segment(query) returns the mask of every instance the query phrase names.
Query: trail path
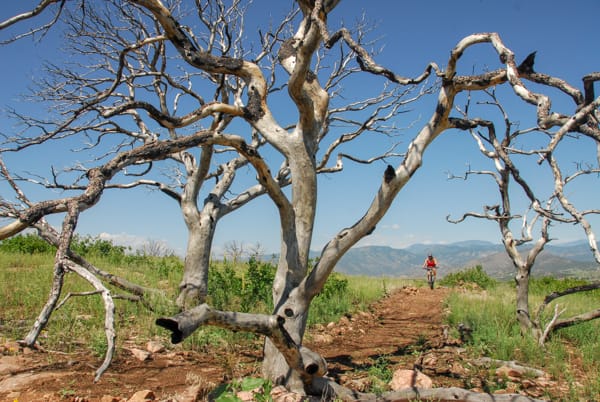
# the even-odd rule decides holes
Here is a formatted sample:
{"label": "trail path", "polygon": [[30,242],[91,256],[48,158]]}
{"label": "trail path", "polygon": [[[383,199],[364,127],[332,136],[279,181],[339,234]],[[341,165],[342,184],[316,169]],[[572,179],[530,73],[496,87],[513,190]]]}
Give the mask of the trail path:
{"label": "trail path", "polygon": [[[204,351],[187,351],[178,346],[168,345],[166,350],[152,353],[143,362],[134,356],[135,349],[146,349],[145,345],[137,345],[133,339],[125,343],[112,365],[97,384],[93,384],[93,373],[101,359],[86,353],[67,354],[47,351],[43,352],[25,350],[5,344],[0,363],[0,401],[36,402],[65,400],[79,402],[108,401],[125,401],[140,390],[151,390],[159,401],[173,400],[192,393],[198,393],[198,388],[205,388],[208,392],[221,382],[259,373],[260,348],[228,346],[220,349],[208,348]],[[448,291],[442,288],[402,288],[377,302],[367,311],[343,318],[338,322],[316,328],[307,334],[306,345],[322,353],[329,363],[329,374],[343,384],[350,385],[367,369],[382,358],[395,368],[412,368],[415,364],[415,346],[438,343],[442,335],[443,303]],[[452,385],[439,380],[437,386]]]}
{"label": "trail path", "polygon": [[369,311],[359,313],[349,318],[344,317],[336,323],[317,329],[308,344],[320,352],[331,364],[335,364],[343,371],[347,367],[364,365],[368,360],[382,356],[402,355],[411,345],[438,342],[443,333],[443,303],[448,291],[442,288],[434,289],[409,287],[396,290],[370,307]]}
{"label": "trail path", "polygon": [[[350,317],[344,317],[337,322],[314,330],[309,337],[307,345],[317,350],[327,359],[329,366],[329,374],[342,384],[356,389],[356,379],[364,379],[366,370],[383,359],[383,363],[395,369],[402,368],[413,369],[417,360],[418,351],[441,345],[444,341],[444,301],[448,294],[448,290],[443,288],[430,289],[426,288],[408,287],[396,290],[370,307],[368,311],[358,313]],[[450,386],[457,385],[459,381],[454,381],[443,376],[436,381],[439,386]]]}

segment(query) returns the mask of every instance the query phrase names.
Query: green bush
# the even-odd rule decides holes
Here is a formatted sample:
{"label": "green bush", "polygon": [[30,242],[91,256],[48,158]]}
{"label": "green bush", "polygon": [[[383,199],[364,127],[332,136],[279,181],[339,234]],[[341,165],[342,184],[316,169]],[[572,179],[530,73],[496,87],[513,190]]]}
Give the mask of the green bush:
{"label": "green bush", "polygon": [[321,298],[328,299],[333,298],[338,296],[346,294],[348,287],[348,280],[338,273],[334,272],[329,276],[321,292],[318,297],[323,297]]}
{"label": "green bush", "polygon": [[[126,252],[130,249],[126,247],[114,245],[111,241],[101,239],[97,237],[83,236],[75,236],[70,247],[73,251],[85,257],[97,257],[106,259],[116,263],[121,262],[126,256]],[[30,233],[26,234],[20,234],[4,240],[0,241],[0,251],[10,253],[33,254],[51,254],[56,252],[56,247],[50,244],[36,234]]]}
{"label": "green bush", "polygon": [[272,264],[268,262],[262,262],[253,257],[248,261],[246,271],[244,277],[243,288],[241,292],[242,306],[242,311],[250,311],[254,306],[262,304],[269,311],[273,309],[272,294],[272,290],[273,282],[275,277],[276,267]]}
{"label": "green bush", "polygon": [[389,383],[393,377],[392,363],[389,357],[385,355],[377,357],[373,365],[369,367],[367,371],[370,385],[368,390],[380,396],[385,391],[389,390]]}
{"label": "green bush", "polygon": [[75,236],[71,245],[71,249],[75,252],[85,257],[96,257],[105,259],[113,263],[120,263],[127,257],[126,252],[131,249],[127,247],[114,245],[110,240],[103,240],[97,237],[83,236]]}
{"label": "green bush", "polygon": [[159,257],[150,257],[150,265],[155,271],[157,275],[159,280],[167,279],[176,276],[179,280],[183,273],[183,262],[180,258],[176,256],[170,255],[171,256]]}
{"label": "green bush", "polygon": [[554,277],[548,276],[537,278],[532,278],[529,285],[529,289],[531,293],[548,294],[554,292],[562,291],[570,288],[584,285],[589,283],[587,281],[579,279],[573,278],[567,278],[559,279]]}
{"label": "green bush", "polygon": [[238,276],[232,264],[226,261],[222,268],[212,264],[209,273],[209,279],[208,284],[210,299],[210,303],[214,308],[222,310],[235,310],[239,305],[242,283],[242,278]]}
{"label": "green bush", "polygon": [[210,399],[216,402],[238,402],[242,400],[236,396],[236,393],[240,391],[252,391],[261,390],[253,394],[253,400],[259,402],[268,401],[272,400],[269,395],[273,385],[267,380],[261,378],[245,377],[238,381],[234,381],[231,383],[221,385],[211,392]]}
{"label": "green bush", "polygon": [[498,282],[487,274],[483,269],[481,265],[477,265],[477,266],[453,273],[451,273],[443,277],[439,282],[441,285],[448,286],[456,286],[468,284],[475,284],[483,289],[490,289],[495,287]]}
{"label": "green bush", "polygon": [[316,323],[335,321],[341,316],[351,311],[355,304],[355,295],[348,291],[349,285],[348,279],[344,278],[341,274],[334,272],[329,277],[320,293],[314,298],[309,311],[308,324],[312,325]]}
{"label": "green bush", "polygon": [[[243,265],[235,267],[230,261],[225,261],[219,266],[212,264],[209,274],[209,286],[210,304],[215,308],[225,310],[233,310],[247,312],[271,313],[273,309],[272,289],[276,268],[272,263],[250,258],[248,262]],[[334,319],[347,312],[352,305],[351,298],[348,294],[348,280],[338,273],[332,273],[326,282],[320,294],[316,296],[311,306],[311,312],[316,312],[321,321],[325,315],[326,319]],[[309,322],[313,321],[309,317]]]}
{"label": "green bush", "polygon": [[38,235],[29,233],[30,234],[22,234],[0,241],[0,251],[8,253],[35,254],[56,253],[56,248],[48,243],[40,237]]}

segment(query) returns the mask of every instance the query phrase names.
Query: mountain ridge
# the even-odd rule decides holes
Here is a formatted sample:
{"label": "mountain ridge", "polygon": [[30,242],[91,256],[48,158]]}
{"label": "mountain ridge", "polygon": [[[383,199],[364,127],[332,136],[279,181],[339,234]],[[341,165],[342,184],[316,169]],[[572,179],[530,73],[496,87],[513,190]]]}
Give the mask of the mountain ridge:
{"label": "mountain ridge", "polygon": [[[404,248],[395,248],[388,246],[361,246],[350,249],[339,261],[335,270],[349,275],[386,276],[413,278],[423,278],[422,263],[429,252],[434,254],[440,266],[438,273],[442,278],[445,274],[480,265],[487,274],[497,279],[508,280],[514,275],[514,268],[502,244],[479,240],[474,240],[443,244],[414,244]],[[594,260],[588,244],[583,241],[563,244],[547,245],[537,259],[532,271],[533,277],[548,275],[559,277],[600,278],[600,267]],[[531,247],[523,246],[520,250],[525,251]]]}

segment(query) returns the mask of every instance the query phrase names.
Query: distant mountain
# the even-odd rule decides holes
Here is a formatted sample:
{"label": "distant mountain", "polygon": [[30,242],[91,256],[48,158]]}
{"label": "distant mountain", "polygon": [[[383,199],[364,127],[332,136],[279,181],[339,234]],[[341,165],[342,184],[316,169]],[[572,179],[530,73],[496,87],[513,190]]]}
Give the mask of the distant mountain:
{"label": "distant mountain", "polygon": [[[500,279],[510,279],[514,274],[514,268],[502,245],[484,241],[475,240],[458,242],[449,244],[417,244],[401,249],[383,246],[377,246],[357,247],[349,250],[336,267],[336,271],[352,275],[381,276],[389,276],[411,278],[419,278],[424,275],[421,266],[428,253],[433,253],[440,264],[439,273],[442,277],[445,273],[452,272],[479,265],[491,276]],[[585,242],[548,246],[538,258],[533,270],[533,276],[551,275],[558,277],[600,277],[600,269],[593,259],[588,246]]]}
{"label": "distant mountain", "polygon": [[592,256],[590,247],[588,243],[583,241],[577,241],[579,242],[574,242],[556,245],[552,245],[547,246],[548,251],[552,253],[572,260],[584,262],[592,262],[594,261]]}

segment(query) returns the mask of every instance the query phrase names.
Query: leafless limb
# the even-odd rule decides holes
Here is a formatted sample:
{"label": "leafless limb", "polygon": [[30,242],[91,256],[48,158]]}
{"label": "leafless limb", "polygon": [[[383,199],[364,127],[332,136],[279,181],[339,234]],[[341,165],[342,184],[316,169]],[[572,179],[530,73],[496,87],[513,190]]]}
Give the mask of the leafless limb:
{"label": "leafless limb", "polygon": [[105,287],[99,280],[86,269],[67,260],[65,263],[68,269],[76,273],[90,283],[101,295],[104,303],[105,315],[104,325],[107,342],[107,350],[105,354],[105,358],[101,366],[96,370],[95,383],[99,380],[102,374],[106,371],[110,364],[114,355],[115,349],[115,340],[116,336],[114,319],[115,307],[113,299],[110,290]]}
{"label": "leafless limb", "polygon": [[543,346],[549,334],[553,329],[557,320],[558,320],[559,316],[564,313],[567,309],[563,309],[559,311],[559,306],[557,303],[555,306],[554,313],[552,318],[547,324],[545,328],[541,334],[538,339],[538,345]]}
{"label": "leafless limb", "polygon": [[582,227],[587,237],[589,246],[597,263],[600,264],[600,252],[598,248],[595,235],[589,222],[585,217],[586,214],[592,213],[592,211],[582,212],[577,209],[569,200],[564,193],[564,185],[566,181],[562,179],[562,174],[558,163],[554,157],[550,156],[548,159],[554,178],[554,182],[555,196],[558,200],[564,209],[573,218],[574,222]]}
{"label": "leafless limb", "polygon": [[[556,304],[554,314],[552,318],[545,326],[545,328],[542,334],[538,340],[541,346],[543,345],[551,333],[559,329],[578,324],[578,323],[592,320],[600,318],[600,309],[577,315],[567,318],[559,320],[559,316],[567,310],[565,309],[558,311],[558,304]],[[546,296],[543,301],[538,307],[536,314],[536,319],[539,326],[541,327],[541,321],[545,308],[553,301],[561,297],[578,293],[591,291],[600,289],[600,282],[595,282],[589,284],[572,287],[561,291],[554,292]]]}
{"label": "leafless limb", "polygon": [[296,343],[284,327],[285,317],[242,313],[216,310],[204,304],[172,317],[157,319],[157,324],[171,331],[171,339],[173,343],[180,343],[202,325],[212,325],[236,331],[247,331],[268,336],[283,354],[289,366],[302,373],[306,377],[306,381],[311,382],[313,377],[320,377],[327,372],[327,366],[325,360],[318,354],[303,346]]}
{"label": "leafless limb", "polygon": [[[147,308],[152,310],[152,306],[146,301],[145,296],[156,292],[156,289],[147,288],[133,283],[123,278],[100,269],[90,263],[84,258],[71,250],[68,250],[68,257],[73,263],[84,268],[97,277],[118,288],[134,295],[132,300],[139,301]],[[47,223],[46,219],[42,219],[34,225],[40,236],[50,244],[58,247],[60,237],[56,230]]]}
{"label": "leafless limb", "polygon": [[56,305],[55,310],[55,311],[60,309],[71,297],[84,296],[88,296],[95,295],[103,293],[102,292],[98,290],[93,290],[95,291],[79,292],[71,292],[67,293],[61,301]]}
{"label": "leafless limb", "polygon": [[52,27],[57,21],[63,9],[66,0],[41,0],[40,2],[33,10],[16,15],[0,22],[0,31],[25,20],[33,18],[44,12],[49,6],[56,3],[60,3],[55,15],[51,21],[41,26],[32,29],[22,34],[14,36],[13,38],[0,42],[2,45],[14,42],[25,37],[32,36],[40,32],[44,33]]}
{"label": "leafless limb", "polygon": [[[79,292],[70,292],[65,295],[63,299],[59,302],[55,308],[55,311],[60,309],[70,298],[91,296],[95,295],[102,294],[102,290],[93,290],[95,291]],[[139,296],[123,295],[124,294],[118,295],[112,295],[112,299],[120,299],[129,301],[134,302],[139,302],[140,300]]]}
{"label": "leafless limb", "polygon": [[[60,234],[47,223],[43,217],[33,224],[44,239],[57,247],[55,262],[52,288],[48,299],[45,305],[27,336],[22,343],[33,348],[41,331],[46,325],[52,313],[59,308],[72,296],[87,296],[100,293],[104,302],[105,312],[105,331],[107,342],[107,349],[104,361],[96,371],[95,382],[107,370],[114,356],[116,335],[114,317],[114,298],[121,298],[142,303],[151,308],[143,299],[144,295],[150,291],[116,276],[99,270],[80,256],[70,250],[71,239],[75,230],[77,219],[80,212],[76,202],[71,200],[66,202],[67,206],[67,214],[64,220],[62,231]],[[65,273],[70,271],[76,273],[92,285],[96,289],[90,292],[70,293],[65,296],[62,301],[58,302],[62,289]],[[0,159],[0,167],[3,175],[17,193],[20,200],[27,205],[33,205],[13,180],[4,163]],[[99,280],[97,276],[104,278],[110,283],[134,293],[134,296],[122,295],[112,295],[109,289]],[[15,210],[8,205],[3,205],[4,214]],[[13,216],[18,216],[14,211]]]}
{"label": "leafless limb", "polygon": [[51,314],[55,308],[62,289],[65,274],[68,269],[68,253],[79,215],[79,207],[77,203],[72,200],[66,203],[66,215],[64,219],[60,236],[59,243],[55,258],[52,287],[46,303],[42,309],[31,330],[22,342],[28,346],[33,347],[42,329],[46,326]]}

